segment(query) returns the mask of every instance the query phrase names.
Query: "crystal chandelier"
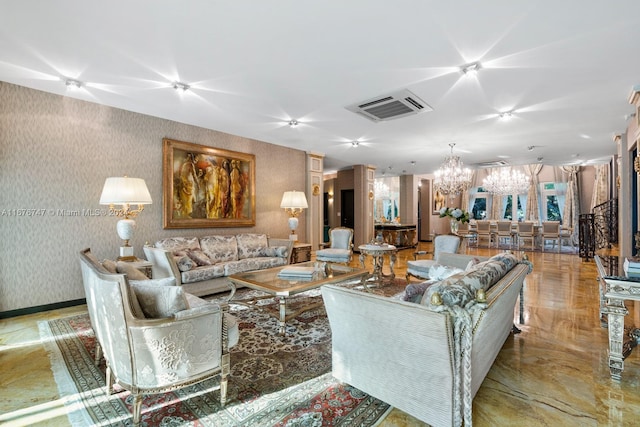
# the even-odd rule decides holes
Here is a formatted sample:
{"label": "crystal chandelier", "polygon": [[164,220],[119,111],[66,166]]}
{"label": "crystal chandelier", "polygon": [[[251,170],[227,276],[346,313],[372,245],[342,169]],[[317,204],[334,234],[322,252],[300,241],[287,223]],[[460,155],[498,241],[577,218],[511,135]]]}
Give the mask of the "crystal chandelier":
{"label": "crystal chandelier", "polygon": [[526,175],[519,171],[512,170],[507,167],[493,172],[486,178],[483,181],[483,188],[488,192],[500,195],[506,195],[523,194],[528,191],[530,184],[530,179]]}
{"label": "crystal chandelier", "polygon": [[454,156],[453,151],[454,143],[450,143],[451,151],[451,155],[447,157],[439,169],[435,171],[434,188],[442,194],[453,197],[459,194],[470,186],[472,178],[472,171],[464,166],[459,156]]}

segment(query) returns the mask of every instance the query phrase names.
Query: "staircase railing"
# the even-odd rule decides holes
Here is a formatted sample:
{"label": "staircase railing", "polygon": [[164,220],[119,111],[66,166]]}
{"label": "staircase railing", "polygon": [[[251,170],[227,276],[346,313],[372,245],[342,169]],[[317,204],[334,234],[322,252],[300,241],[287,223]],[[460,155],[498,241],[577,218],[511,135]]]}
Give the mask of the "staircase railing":
{"label": "staircase railing", "polygon": [[611,248],[612,243],[618,243],[618,203],[617,199],[611,199],[593,208],[591,214],[581,214],[579,220],[579,253],[580,257],[588,259],[594,257],[596,249]]}

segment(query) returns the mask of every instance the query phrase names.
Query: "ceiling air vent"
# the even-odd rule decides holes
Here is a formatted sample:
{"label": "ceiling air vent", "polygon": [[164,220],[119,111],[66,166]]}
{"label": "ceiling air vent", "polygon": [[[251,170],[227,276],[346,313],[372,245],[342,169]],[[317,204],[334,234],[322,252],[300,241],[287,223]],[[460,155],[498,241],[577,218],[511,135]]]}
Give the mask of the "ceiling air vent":
{"label": "ceiling air vent", "polygon": [[498,167],[507,166],[508,162],[504,160],[498,160],[494,161],[490,161],[475,163],[471,164],[471,166],[473,166],[477,168],[485,168]]}
{"label": "ceiling air vent", "polygon": [[431,107],[411,92],[407,90],[402,90],[394,93],[381,96],[351,105],[345,107],[350,111],[357,113],[375,122],[390,120],[426,111],[433,111]]}

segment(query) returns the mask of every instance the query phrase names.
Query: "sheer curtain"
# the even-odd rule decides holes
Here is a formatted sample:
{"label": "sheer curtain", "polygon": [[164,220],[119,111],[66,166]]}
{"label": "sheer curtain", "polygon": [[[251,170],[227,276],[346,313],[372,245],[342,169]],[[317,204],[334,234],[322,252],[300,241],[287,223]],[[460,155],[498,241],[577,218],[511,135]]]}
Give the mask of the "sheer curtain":
{"label": "sheer curtain", "polygon": [[562,218],[563,218],[563,226],[572,229],[571,240],[574,245],[578,243],[578,231],[580,203],[579,194],[577,183],[577,175],[580,170],[580,166],[563,166],[562,170],[568,174],[567,186],[565,196],[565,200]]}
{"label": "sheer curtain", "polygon": [[532,164],[524,166],[525,171],[528,172],[531,178],[531,182],[526,203],[525,220],[532,221],[539,224],[540,214],[540,208],[538,198],[538,193],[539,181],[538,176],[543,166],[542,164]]}
{"label": "sheer curtain", "polygon": [[[461,194],[461,209],[465,211],[469,212],[471,207],[474,205],[471,203],[471,195],[475,191],[469,191],[469,189],[465,189]],[[476,179],[477,171],[472,171],[471,188],[475,188],[476,184]],[[475,196],[474,201],[475,203]]]}
{"label": "sheer curtain", "polygon": [[595,181],[590,207],[592,211],[594,207],[607,201],[608,197],[607,183],[608,181],[608,172],[609,166],[606,164],[596,165]]}

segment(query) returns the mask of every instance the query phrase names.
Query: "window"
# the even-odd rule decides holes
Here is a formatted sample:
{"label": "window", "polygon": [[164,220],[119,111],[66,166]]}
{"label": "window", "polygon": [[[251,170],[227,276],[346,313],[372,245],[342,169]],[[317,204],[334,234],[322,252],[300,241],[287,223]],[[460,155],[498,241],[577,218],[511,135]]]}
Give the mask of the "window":
{"label": "window", "polygon": [[[508,195],[506,198],[506,204],[504,212],[504,219],[515,221],[524,221],[524,209],[523,204],[527,205],[526,204],[523,197],[519,195]],[[513,202],[514,198],[517,202],[515,211],[514,213]]]}
{"label": "window", "polygon": [[472,201],[471,218],[478,220],[486,219],[487,215],[487,197],[488,195],[482,187],[478,187],[472,192],[472,196],[471,203]]}
{"label": "window", "polygon": [[547,183],[540,183],[541,191],[541,195],[540,202],[542,210],[542,221],[562,221],[561,205],[564,205],[564,195],[566,184],[560,183],[547,182]]}

